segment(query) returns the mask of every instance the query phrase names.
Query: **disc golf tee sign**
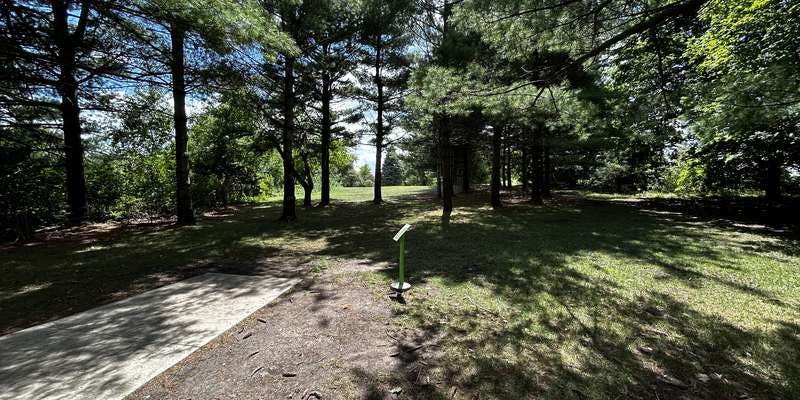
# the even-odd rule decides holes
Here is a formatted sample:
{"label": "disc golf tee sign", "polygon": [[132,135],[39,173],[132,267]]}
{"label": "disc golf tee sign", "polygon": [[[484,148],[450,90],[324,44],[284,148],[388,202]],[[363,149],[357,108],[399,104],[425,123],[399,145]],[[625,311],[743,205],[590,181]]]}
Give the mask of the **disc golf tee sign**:
{"label": "disc golf tee sign", "polygon": [[410,284],[405,281],[405,270],[404,262],[406,234],[411,227],[409,224],[405,224],[396,234],[393,238],[394,242],[399,242],[400,249],[399,260],[399,277],[398,281],[391,284],[391,288],[397,292],[400,293],[410,288]]}
{"label": "disc golf tee sign", "polygon": [[400,240],[411,227],[411,225],[407,224],[405,224],[396,234],[393,239],[396,242]]}

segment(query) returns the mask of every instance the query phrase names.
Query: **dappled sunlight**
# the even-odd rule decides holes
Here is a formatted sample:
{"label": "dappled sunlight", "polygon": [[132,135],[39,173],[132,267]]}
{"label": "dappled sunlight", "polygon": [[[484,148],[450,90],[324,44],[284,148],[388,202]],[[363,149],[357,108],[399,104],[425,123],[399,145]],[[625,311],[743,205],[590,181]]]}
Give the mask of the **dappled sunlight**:
{"label": "dappled sunlight", "polygon": [[28,294],[34,292],[46,289],[51,286],[52,286],[52,282],[45,282],[39,283],[29,284],[22,287],[15,291],[4,291],[0,292],[0,301],[8,300],[14,297]]}
{"label": "dappled sunlight", "polygon": [[[791,239],[769,236],[674,215],[651,214],[629,205],[570,199],[538,207],[518,203],[495,212],[486,210],[482,193],[472,196],[460,195],[448,227],[441,226],[439,206],[431,195],[410,195],[379,206],[349,202],[335,203],[325,209],[307,209],[291,224],[276,223],[279,209],[271,206],[243,207],[222,218],[208,218],[192,229],[168,228],[136,232],[90,245],[93,250],[75,254],[88,246],[73,244],[9,254],[19,268],[24,265],[48,276],[51,283],[36,292],[2,300],[11,329],[29,321],[66,313],[93,299],[111,299],[208,270],[228,269],[241,273],[286,273],[339,267],[368,281],[370,286],[383,287],[396,276],[397,244],[390,239],[400,225],[411,223],[407,246],[407,274],[414,287],[406,296],[407,305],[393,304],[398,323],[433,336],[442,335],[443,353],[429,373],[467,393],[484,393],[492,397],[513,398],[536,392],[544,397],[584,398],[600,392],[648,398],[654,391],[672,398],[688,392],[703,398],[747,396],[772,399],[797,384],[799,305],[797,243]],[[50,314],[23,318],[18,310],[32,306],[47,309]],[[49,298],[76,295],[65,307],[54,307]],[[86,294],[85,287],[103,288],[102,294]],[[18,290],[14,283],[4,283],[4,290]],[[72,281],[73,273],[82,273],[82,282]]]}
{"label": "dappled sunlight", "polygon": [[[775,336],[776,321],[798,321],[796,293],[785,292],[765,269],[763,254],[735,251],[740,240],[758,240],[758,237],[692,222],[689,230],[682,220],[644,214],[622,206],[591,205],[579,210],[561,207],[509,210],[488,214],[469,209],[456,211],[447,230],[443,232],[434,218],[420,221],[409,238],[408,264],[412,279],[440,289],[440,293],[466,293],[458,296],[446,295],[442,301],[409,293],[409,304],[420,303],[404,315],[418,325],[439,321],[453,332],[452,357],[442,361],[445,375],[465,386],[501,397],[532,391],[573,398],[578,393],[613,392],[647,396],[654,381],[660,392],[678,394],[690,386],[706,395],[721,393],[772,396],[786,378],[769,372],[767,365],[790,364],[795,350]],[[503,355],[506,347],[499,348],[500,338],[521,348],[512,359]],[[764,370],[753,375],[739,358],[746,352],[751,363]],[[512,373],[517,386],[504,386],[505,378],[489,383],[487,377],[507,377]],[[346,252],[347,246],[333,241],[326,253]],[[782,269],[797,271],[797,259],[774,249],[793,264]],[[652,306],[664,315],[652,316],[645,310]],[[347,243],[360,241],[348,234],[340,238]],[[763,342],[773,342],[769,351],[760,346]],[[523,361],[512,361],[521,354],[530,356]],[[390,246],[382,255],[392,258]],[[488,293],[461,290],[472,287]],[[544,342],[539,351],[531,344]],[[570,382],[565,388],[559,382]]]}
{"label": "dappled sunlight", "polygon": [[[207,274],[118,302],[0,338],[4,363],[1,368],[5,390],[20,397],[41,398],[78,395],[90,392],[100,398],[115,398],[134,389],[152,376],[154,366],[166,367],[173,364],[228,328],[231,324],[260,308],[265,295],[276,296],[293,285],[293,281],[275,278],[262,278],[258,281],[223,274]],[[69,386],[78,381],[80,391],[70,391]]]}

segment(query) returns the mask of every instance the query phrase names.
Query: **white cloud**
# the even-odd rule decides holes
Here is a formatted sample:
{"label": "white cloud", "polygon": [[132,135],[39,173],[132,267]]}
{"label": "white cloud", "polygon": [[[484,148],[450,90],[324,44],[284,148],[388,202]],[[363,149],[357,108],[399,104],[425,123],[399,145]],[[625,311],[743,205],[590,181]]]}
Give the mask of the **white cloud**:
{"label": "white cloud", "polygon": [[375,150],[374,146],[362,144],[358,144],[355,148],[356,161],[355,162],[357,168],[363,165],[367,165],[374,174],[375,168]]}

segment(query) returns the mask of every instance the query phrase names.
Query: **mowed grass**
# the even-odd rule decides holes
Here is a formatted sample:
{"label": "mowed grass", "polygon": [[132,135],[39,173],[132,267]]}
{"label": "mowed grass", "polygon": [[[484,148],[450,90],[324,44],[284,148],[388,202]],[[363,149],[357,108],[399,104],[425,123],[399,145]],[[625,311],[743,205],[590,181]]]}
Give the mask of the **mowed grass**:
{"label": "mowed grass", "polygon": [[[543,208],[520,203],[492,211],[486,193],[457,195],[454,215],[444,224],[430,188],[386,188],[387,204],[371,206],[371,187],[334,191],[337,202],[329,208],[299,210],[299,221],[288,225],[276,222],[281,209],[272,203],[206,216],[194,227],[159,226],[97,237],[89,241],[74,240],[14,248],[1,253],[2,274],[0,319],[6,331],[73,312],[192,273],[203,265],[234,265],[243,268],[267,264],[273,256],[311,263],[320,268],[346,258],[394,264],[398,247],[390,239],[398,227],[409,222],[407,265],[412,288],[403,304],[395,304],[396,323],[418,333],[421,338],[440,337],[441,358],[429,363],[437,385],[425,389],[426,397],[449,398],[455,386],[459,394],[489,398],[600,399],[629,398],[785,399],[800,398],[800,249],[797,240],[752,227],[712,221],[602,200],[591,201],[565,195]],[[369,378],[402,386],[407,397],[418,391],[405,366],[392,375]],[[383,294],[395,271],[358,272],[363,282]]]}
{"label": "mowed grass", "polygon": [[[345,202],[362,202],[372,200],[374,191],[373,187],[331,187],[331,200]],[[382,196],[387,199],[398,196],[403,196],[412,194],[433,193],[434,188],[423,186],[382,186]],[[265,202],[278,202],[282,201],[282,193],[276,193],[266,197]],[[312,193],[312,199],[315,204],[320,200],[321,192],[316,188]],[[302,188],[298,186],[295,191],[295,197],[301,202],[304,195]]]}
{"label": "mowed grass", "polygon": [[[0,335],[110,302],[222,266],[246,273],[263,266],[265,257],[287,251],[295,256],[318,243],[298,236],[310,224],[328,224],[326,216],[333,210],[305,210],[301,207],[303,190],[297,189],[299,221],[288,225],[277,222],[280,215],[280,197],[271,198],[261,205],[239,207],[199,216],[196,226],[180,227],[164,222],[135,226],[121,226],[113,224],[97,224],[53,240],[0,247]],[[356,202],[369,202],[373,196],[371,187],[342,188],[334,187],[331,194],[332,201],[341,205]],[[393,197],[429,193],[434,189],[427,187],[391,187],[384,187],[383,194],[388,203],[395,201]],[[319,201],[319,193],[315,191],[315,201]]]}

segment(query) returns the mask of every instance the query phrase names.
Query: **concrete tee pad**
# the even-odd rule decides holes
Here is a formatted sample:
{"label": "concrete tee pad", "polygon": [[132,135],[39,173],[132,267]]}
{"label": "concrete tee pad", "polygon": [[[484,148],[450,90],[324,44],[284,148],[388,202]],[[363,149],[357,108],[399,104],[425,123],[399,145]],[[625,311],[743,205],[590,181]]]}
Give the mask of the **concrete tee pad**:
{"label": "concrete tee pad", "polygon": [[300,280],[261,276],[250,276],[208,273],[77,314],[0,337],[0,399],[117,399],[122,398],[294,286]]}

